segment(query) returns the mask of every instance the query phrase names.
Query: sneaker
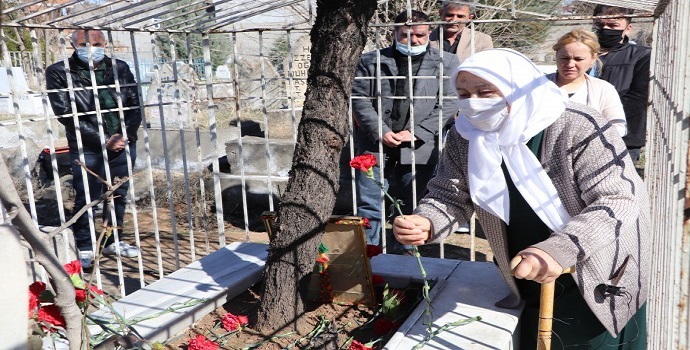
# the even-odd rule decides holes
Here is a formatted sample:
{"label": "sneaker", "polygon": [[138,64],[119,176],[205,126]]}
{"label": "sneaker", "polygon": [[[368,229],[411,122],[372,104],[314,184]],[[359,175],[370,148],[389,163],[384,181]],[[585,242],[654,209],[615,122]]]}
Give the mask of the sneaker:
{"label": "sneaker", "polygon": [[137,257],[139,254],[139,249],[136,247],[128,244],[124,242],[120,242],[118,243],[113,243],[103,249],[102,253],[105,255],[118,255],[130,258]]}
{"label": "sneaker", "polygon": [[466,223],[462,225],[454,232],[459,233],[469,233],[470,231],[469,223]]}
{"label": "sneaker", "polygon": [[93,265],[94,257],[94,252],[90,250],[80,250],[79,253],[79,257],[81,265],[83,270],[91,269]]}

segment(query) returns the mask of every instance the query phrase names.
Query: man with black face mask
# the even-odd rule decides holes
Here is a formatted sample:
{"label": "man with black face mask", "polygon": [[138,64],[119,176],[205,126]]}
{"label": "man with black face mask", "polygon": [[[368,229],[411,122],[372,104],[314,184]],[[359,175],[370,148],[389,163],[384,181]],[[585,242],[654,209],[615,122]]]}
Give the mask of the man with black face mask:
{"label": "man with black face mask", "polygon": [[594,29],[597,34],[601,49],[600,58],[603,64],[600,70],[592,70],[589,74],[607,81],[615,87],[619,94],[624,108],[628,130],[627,135],[623,138],[634,163],[640,158],[640,149],[646,145],[646,130],[649,87],[651,49],[649,47],[632,43],[627,35],[632,31],[631,18],[632,10],[619,7],[603,5],[596,5],[593,16],[621,16],[617,18],[598,18],[594,20]]}
{"label": "man with black face mask", "polygon": [[[441,58],[439,50],[429,46],[430,24],[404,25],[409,22],[430,22],[429,17],[425,13],[412,10],[410,16],[403,10],[393,21],[398,24],[393,31],[394,41],[391,46],[363,54],[356,68],[356,79],[353,84],[352,95],[352,109],[356,124],[355,137],[358,154],[366,153],[375,155],[378,159],[374,171],[375,181],[380,181],[380,171],[384,171],[384,184],[389,187],[389,193],[403,202],[402,213],[410,213],[423,194],[437,164],[439,128],[458,111],[453,98],[454,93],[447,78],[439,79],[460,64],[456,55],[445,55]],[[358,215],[370,219],[370,227],[366,231],[368,244],[381,245],[382,216],[381,191],[374,181],[357,172],[356,176]],[[442,94],[447,96],[442,103],[438,99],[442,87]],[[383,160],[380,156],[379,145],[383,145]],[[392,236],[388,242],[397,243]],[[413,182],[417,196],[413,196]],[[415,166],[413,177],[412,168],[413,162]],[[390,247],[396,250],[404,247]]]}

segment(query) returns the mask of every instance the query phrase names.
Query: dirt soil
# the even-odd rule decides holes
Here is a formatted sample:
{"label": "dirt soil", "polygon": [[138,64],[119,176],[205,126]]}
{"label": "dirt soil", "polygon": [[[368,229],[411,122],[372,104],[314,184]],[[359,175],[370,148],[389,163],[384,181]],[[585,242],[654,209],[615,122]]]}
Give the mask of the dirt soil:
{"label": "dirt soil", "polygon": [[[386,328],[387,333],[383,334],[377,323],[381,316],[376,317],[379,306],[351,305],[342,305],[312,301],[306,303],[306,312],[295,322],[296,332],[289,326],[268,335],[263,335],[248,326],[237,332],[227,332],[221,325],[222,317],[228,312],[234,315],[250,315],[250,326],[259,305],[259,291],[262,286],[256,286],[232,300],[205,317],[185,331],[170,339],[165,344],[167,349],[178,350],[186,350],[189,340],[201,334],[219,344],[221,349],[285,349],[289,348],[304,349],[347,349],[352,338],[364,344],[375,341],[381,344],[385,344],[421,299],[421,289],[417,286],[407,289],[401,305],[401,311],[398,317],[399,323],[391,328]],[[379,298],[383,288],[378,288]]]}

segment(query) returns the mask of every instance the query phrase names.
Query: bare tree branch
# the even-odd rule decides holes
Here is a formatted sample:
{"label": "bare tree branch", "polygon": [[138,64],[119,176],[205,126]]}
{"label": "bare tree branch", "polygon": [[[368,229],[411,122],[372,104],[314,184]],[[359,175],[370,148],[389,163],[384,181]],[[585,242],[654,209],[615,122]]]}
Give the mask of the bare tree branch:
{"label": "bare tree branch", "polygon": [[71,279],[56,256],[51,247],[50,238],[40,231],[25,208],[16,189],[12,183],[4,158],[0,162],[0,200],[7,211],[17,213],[12,221],[22,236],[31,246],[36,256],[35,260],[43,267],[50,276],[52,285],[56,293],[55,305],[59,307],[66,322],[65,333],[70,345],[70,350],[79,350],[82,346],[81,322],[82,314],[75,301],[75,291]]}

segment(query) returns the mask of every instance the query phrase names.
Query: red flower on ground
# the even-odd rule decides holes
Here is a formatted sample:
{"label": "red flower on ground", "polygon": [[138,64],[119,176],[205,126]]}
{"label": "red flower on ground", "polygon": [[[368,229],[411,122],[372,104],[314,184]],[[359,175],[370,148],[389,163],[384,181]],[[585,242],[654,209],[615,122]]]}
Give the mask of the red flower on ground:
{"label": "red flower on ground", "polygon": [[365,154],[358,156],[354,157],[350,162],[350,167],[361,170],[361,171],[366,172],[376,164],[376,157],[372,154]]}
{"label": "red flower on ground", "polygon": [[46,285],[45,283],[40,281],[36,281],[29,286],[29,290],[30,294],[34,295],[38,298],[42,292],[46,290]]}
{"label": "red flower on ground", "polygon": [[65,327],[66,322],[63,316],[61,315],[60,310],[57,306],[53,305],[48,305],[40,308],[38,312],[38,321],[49,323],[53,325],[61,327]]}
{"label": "red flower on ground", "polygon": [[32,317],[34,312],[39,305],[40,301],[41,294],[46,291],[46,284],[40,281],[36,281],[29,286],[29,316]]}
{"label": "red flower on ground", "polygon": [[248,317],[243,315],[235,315],[231,313],[227,313],[223,316],[222,323],[223,327],[228,331],[233,331],[238,330],[242,326],[248,324]]}
{"label": "red flower on ground", "polygon": [[220,346],[216,343],[207,339],[204,335],[198,335],[194,338],[189,340],[187,347],[188,350],[217,350]]}
{"label": "red flower on ground", "polygon": [[351,344],[350,345],[349,350],[373,350],[373,348],[365,345],[356,340],[352,340]]}
{"label": "red flower on ground", "polygon": [[380,275],[372,274],[372,282],[375,286],[376,285],[384,284],[385,282],[384,278],[381,276]]}
{"label": "red flower on ground", "polygon": [[367,257],[370,258],[378,255],[382,253],[382,247],[381,247],[377,245],[367,245],[366,250]]}
{"label": "red flower on ground", "polygon": [[374,332],[378,335],[383,335],[387,334],[396,329],[399,327],[399,324],[395,322],[385,318],[378,318],[374,324]]}
{"label": "red flower on ground", "polygon": [[35,295],[31,293],[30,292],[29,299],[29,317],[33,317],[34,312],[38,306],[39,304],[38,297]]}
{"label": "red flower on ground", "polygon": [[[76,298],[75,298],[77,302],[83,302],[86,300],[86,296],[87,296],[86,290],[82,289],[75,289]],[[103,295],[103,291],[92,285],[93,286],[90,286],[91,291],[97,294],[102,295]]]}
{"label": "red flower on ground", "polygon": [[75,260],[63,266],[68,274],[69,275],[80,274],[81,272],[82,267],[80,261],[81,260]]}

